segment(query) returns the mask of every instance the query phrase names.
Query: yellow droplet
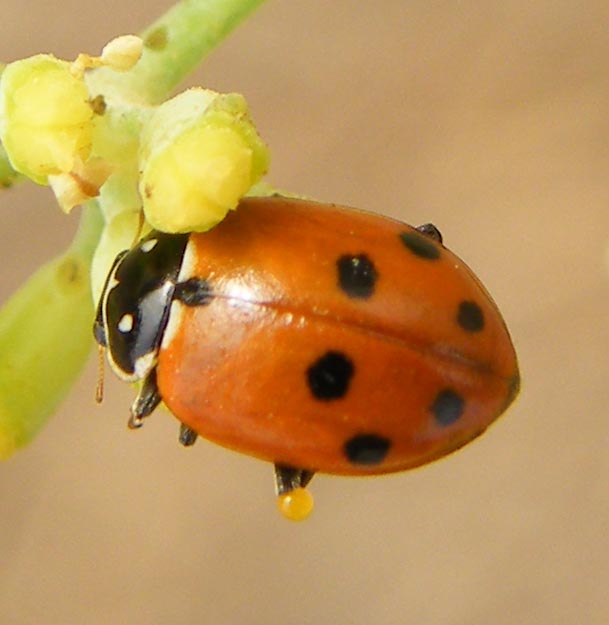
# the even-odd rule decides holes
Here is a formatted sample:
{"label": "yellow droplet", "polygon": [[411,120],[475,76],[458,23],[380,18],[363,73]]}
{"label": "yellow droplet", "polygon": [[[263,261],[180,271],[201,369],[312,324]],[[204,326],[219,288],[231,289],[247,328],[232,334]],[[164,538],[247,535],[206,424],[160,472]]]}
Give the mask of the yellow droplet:
{"label": "yellow droplet", "polygon": [[311,513],[314,506],[314,500],[312,495],[307,489],[299,487],[289,492],[278,496],[277,501],[278,508],[283,516],[287,519],[293,521],[301,521],[306,519]]}

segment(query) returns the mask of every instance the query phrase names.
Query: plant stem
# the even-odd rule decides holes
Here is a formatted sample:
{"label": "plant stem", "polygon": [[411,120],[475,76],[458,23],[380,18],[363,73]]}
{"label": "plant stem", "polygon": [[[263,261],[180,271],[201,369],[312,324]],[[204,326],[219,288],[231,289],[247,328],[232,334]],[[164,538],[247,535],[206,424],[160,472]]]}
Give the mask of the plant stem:
{"label": "plant stem", "polygon": [[80,227],[73,243],[67,252],[44,265],[13,295],[0,313],[0,458],[8,457],[19,447],[29,442],[54,412],[69,390],[85,364],[93,344],[91,337],[93,312],[89,272],[91,257],[94,251],[102,220],[98,209],[95,205],[84,208]]}
{"label": "plant stem", "polygon": [[74,254],[80,256],[89,266],[91,261],[99,240],[104,221],[100,209],[96,200],[91,200],[83,207],[77,232],[70,246],[69,251]]}
{"label": "plant stem", "polygon": [[133,101],[139,99],[149,104],[158,103],[167,97],[176,86],[246,17],[265,0],[182,0],[145,30],[142,34],[145,45],[143,57],[131,71],[120,75],[104,68],[95,71],[94,81],[99,81],[100,91],[111,82],[111,90]]}

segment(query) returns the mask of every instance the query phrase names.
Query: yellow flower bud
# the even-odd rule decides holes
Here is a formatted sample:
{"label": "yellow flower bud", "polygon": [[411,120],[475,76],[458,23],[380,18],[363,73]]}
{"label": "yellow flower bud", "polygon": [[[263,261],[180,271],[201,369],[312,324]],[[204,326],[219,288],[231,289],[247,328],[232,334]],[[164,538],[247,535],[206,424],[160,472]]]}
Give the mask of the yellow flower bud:
{"label": "yellow flower bud", "polygon": [[207,231],[223,219],[228,211],[234,208],[249,189],[265,172],[268,165],[268,151],[248,117],[246,101],[237,94],[221,95],[207,90],[191,89],[162,105],[147,123],[143,132],[140,160],[142,174],[139,185],[146,220],[155,228],[168,232]]}
{"label": "yellow flower bud", "polygon": [[0,84],[0,137],[13,167],[39,184],[46,184],[48,176],[72,171],[77,160],[85,161],[90,152],[93,113],[89,103],[89,94],[83,81],[71,73],[69,64],[50,55],[38,55],[9,64],[4,70]]}

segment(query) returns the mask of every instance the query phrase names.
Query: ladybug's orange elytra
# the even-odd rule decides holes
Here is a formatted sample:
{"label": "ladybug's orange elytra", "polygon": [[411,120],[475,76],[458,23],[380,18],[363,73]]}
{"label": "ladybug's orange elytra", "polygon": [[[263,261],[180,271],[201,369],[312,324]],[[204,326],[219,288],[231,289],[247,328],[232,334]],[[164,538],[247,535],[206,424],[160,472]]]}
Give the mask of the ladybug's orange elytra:
{"label": "ladybug's orange elytra", "polygon": [[438,230],[428,225],[418,228],[365,212],[302,200],[275,198],[244,198],[236,211],[208,233],[171,235],[154,232],[115,262],[100,302],[96,324],[97,342],[108,347],[108,357],[115,371],[126,380],[144,379],[143,387],[132,409],[132,424],[137,426],[162,400],[182,424],[190,444],[197,434],[223,445],[276,464],[279,495],[304,486],[314,472],[355,475],[381,474],[415,467],[446,455],[479,435],[509,406],[518,391],[519,379],[516,357],[506,326],[495,304],[471,270],[442,244]]}

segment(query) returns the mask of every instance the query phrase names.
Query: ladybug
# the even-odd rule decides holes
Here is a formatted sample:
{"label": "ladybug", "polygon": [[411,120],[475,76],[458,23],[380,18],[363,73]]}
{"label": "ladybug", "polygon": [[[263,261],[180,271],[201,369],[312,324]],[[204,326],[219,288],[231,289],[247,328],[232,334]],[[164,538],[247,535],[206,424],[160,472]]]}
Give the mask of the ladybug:
{"label": "ladybug", "polygon": [[153,231],[130,250],[119,255],[109,273],[98,308],[93,334],[117,375],[128,382],[143,381],[131,409],[130,427],[137,429],[162,400],[181,423],[179,441],[188,446],[200,435],[221,445],[274,463],[276,487],[284,513],[293,518],[305,517],[312,505],[305,487],[315,472],[348,475],[376,475],[413,468],[449,454],[480,435],[514,400],[520,385],[515,351],[500,312],[478,278],[459,258],[443,246],[440,232],[430,224],[414,228],[398,221],[354,209],[282,197],[247,198],[213,230],[203,233],[169,234]]}

